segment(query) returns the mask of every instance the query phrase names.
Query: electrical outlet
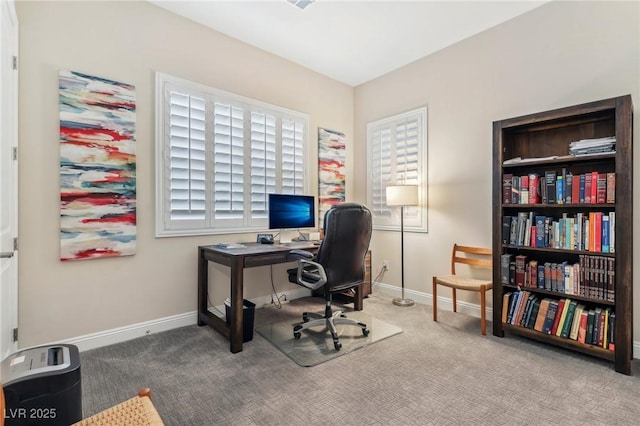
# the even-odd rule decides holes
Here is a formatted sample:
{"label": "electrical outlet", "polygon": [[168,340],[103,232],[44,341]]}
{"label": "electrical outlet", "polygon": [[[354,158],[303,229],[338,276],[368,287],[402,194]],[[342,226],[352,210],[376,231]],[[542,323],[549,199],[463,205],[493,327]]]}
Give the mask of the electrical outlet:
{"label": "electrical outlet", "polygon": [[384,260],[383,263],[382,268],[383,270],[387,270],[388,272],[389,268],[389,262],[388,260]]}

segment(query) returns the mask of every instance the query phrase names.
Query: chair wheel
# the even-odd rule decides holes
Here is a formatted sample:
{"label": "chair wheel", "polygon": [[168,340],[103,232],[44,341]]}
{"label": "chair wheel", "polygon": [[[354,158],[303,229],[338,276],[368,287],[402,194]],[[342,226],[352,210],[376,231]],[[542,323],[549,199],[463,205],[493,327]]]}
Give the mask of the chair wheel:
{"label": "chair wheel", "polygon": [[364,328],[362,330],[363,337],[364,335],[365,337],[368,336],[370,331],[368,329]]}
{"label": "chair wheel", "polygon": [[294,332],[294,338],[295,340],[299,340],[301,336],[301,333],[299,332]]}
{"label": "chair wheel", "polygon": [[293,334],[295,339],[297,340],[300,339],[301,335],[300,329],[301,331],[302,327],[301,325],[296,325],[293,330]]}
{"label": "chair wheel", "polygon": [[309,320],[309,318],[307,314],[303,314],[303,317],[302,315],[303,322],[308,322]]}
{"label": "chair wheel", "polygon": [[341,349],[342,345],[340,342],[334,342],[334,347],[338,352]]}

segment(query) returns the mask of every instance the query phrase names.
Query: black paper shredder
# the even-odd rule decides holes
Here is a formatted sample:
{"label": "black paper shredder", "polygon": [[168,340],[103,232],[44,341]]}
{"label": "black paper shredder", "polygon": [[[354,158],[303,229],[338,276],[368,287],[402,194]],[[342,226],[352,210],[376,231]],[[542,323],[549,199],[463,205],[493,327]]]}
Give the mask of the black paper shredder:
{"label": "black paper shredder", "polygon": [[16,352],[3,361],[1,365],[6,404],[5,421],[7,426],[22,425],[69,425],[82,419],[82,407],[80,361],[78,348],[74,345],[58,344],[29,348]]}

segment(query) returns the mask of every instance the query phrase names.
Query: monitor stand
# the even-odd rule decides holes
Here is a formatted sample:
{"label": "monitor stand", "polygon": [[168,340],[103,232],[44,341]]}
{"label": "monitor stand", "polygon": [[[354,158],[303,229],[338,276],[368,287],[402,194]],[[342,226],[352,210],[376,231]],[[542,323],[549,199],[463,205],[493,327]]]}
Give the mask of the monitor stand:
{"label": "monitor stand", "polygon": [[280,243],[283,244],[291,243],[292,241],[292,236],[294,231],[293,231],[286,229],[281,229],[280,232]]}

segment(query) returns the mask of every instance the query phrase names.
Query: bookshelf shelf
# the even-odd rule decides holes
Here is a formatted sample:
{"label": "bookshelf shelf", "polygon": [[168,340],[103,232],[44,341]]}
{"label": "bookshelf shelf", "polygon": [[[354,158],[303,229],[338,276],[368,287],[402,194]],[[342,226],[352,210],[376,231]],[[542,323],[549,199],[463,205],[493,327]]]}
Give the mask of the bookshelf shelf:
{"label": "bookshelf shelf", "polygon": [[[630,375],[633,345],[632,314],[633,295],[632,250],[633,171],[632,150],[632,102],[629,95],[493,122],[493,335],[504,338],[505,332],[611,361],[617,372]],[[615,151],[577,156],[573,142],[608,138],[615,137]]]}

